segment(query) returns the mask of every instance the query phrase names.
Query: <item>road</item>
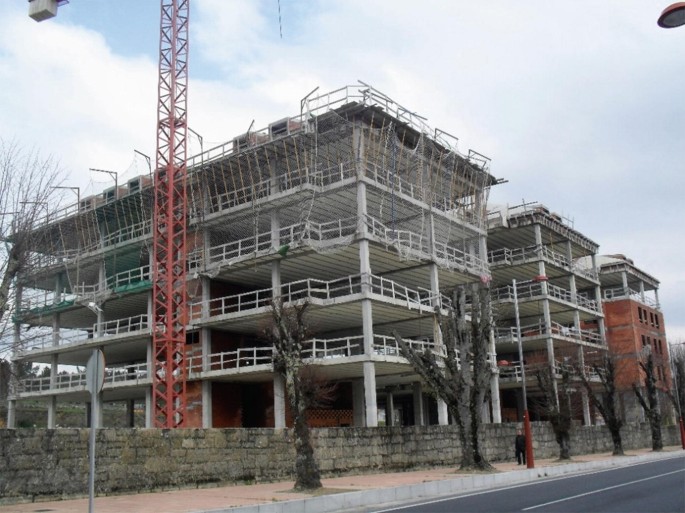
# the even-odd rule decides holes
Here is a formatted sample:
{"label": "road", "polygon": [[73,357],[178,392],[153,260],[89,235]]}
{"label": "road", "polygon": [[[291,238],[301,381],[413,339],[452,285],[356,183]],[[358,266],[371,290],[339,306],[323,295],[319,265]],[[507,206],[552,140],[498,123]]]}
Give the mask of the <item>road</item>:
{"label": "road", "polygon": [[369,513],[455,513],[510,513],[514,512],[533,513],[576,513],[580,512],[609,513],[685,513],[685,456],[611,469],[589,472],[572,476],[549,479],[518,485],[421,502],[388,509],[365,509]]}

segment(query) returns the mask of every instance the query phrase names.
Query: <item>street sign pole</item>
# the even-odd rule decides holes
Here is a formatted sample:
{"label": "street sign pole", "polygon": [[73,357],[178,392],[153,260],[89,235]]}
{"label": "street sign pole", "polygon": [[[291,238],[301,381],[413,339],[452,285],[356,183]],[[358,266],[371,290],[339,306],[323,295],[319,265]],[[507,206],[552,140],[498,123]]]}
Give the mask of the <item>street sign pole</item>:
{"label": "street sign pole", "polygon": [[101,349],[95,349],[88,361],[86,371],[86,388],[91,392],[91,413],[90,426],[89,449],[89,505],[88,509],[89,513],[94,513],[94,508],[95,458],[96,428],[98,424],[98,417],[100,393],[104,384],[105,364],[104,355]]}

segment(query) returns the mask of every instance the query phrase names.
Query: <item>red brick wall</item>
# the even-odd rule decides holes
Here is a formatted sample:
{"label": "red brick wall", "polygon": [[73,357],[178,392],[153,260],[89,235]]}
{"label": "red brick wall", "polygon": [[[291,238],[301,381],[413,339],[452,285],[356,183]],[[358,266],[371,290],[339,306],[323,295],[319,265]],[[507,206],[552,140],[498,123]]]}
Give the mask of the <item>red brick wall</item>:
{"label": "red brick wall", "polygon": [[663,376],[664,380],[659,380],[658,385],[664,387],[669,382],[670,376],[668,368],[666,341],[663,314],[657,310],[638,302],[626,299],[619,301],[612,301],[603,303],[607,341],[608,346],[613,353],[619,356],[617,360],[617,389],[629,389],[633,383],[642,381],[642,375],[637,362],[637,355],[643,348],[643,341],[651,346],[658,377]]}

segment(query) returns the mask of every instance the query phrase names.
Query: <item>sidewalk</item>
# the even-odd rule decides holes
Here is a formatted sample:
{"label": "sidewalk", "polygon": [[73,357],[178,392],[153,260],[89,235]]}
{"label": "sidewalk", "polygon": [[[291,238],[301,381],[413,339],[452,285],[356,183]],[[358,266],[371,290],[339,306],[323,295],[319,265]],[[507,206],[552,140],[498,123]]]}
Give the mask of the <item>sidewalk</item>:
{"label": "sidewalk", "polygon": [[[293,481],[250,485],[242,485],[98,497],[94,500],[94,510],[98,513],[185,513],[212,512],[258,513],[331,512],[357,507],[388,503],[404,499],[426,497],[529,481],[549,476],[566,474],[592,469],[627,465],[641,461],[682,456],[684,451],[678,446],[670,446],[658,454],[646,449],[627,451],[625,457],[614,457],[609,453],[578,455],[569,462],[547,459],[535,460],[535,469],[528,470],[511,462],[493,464],[498,472],[487,474],[459,474],[454,467],[449,467],[403,472],[359,475],[322,479],[324,489],[314,495],[292,492]],[[0,513],[82,513],[88,511],[88,498],[73,500],[28,503],[0,506]]]}

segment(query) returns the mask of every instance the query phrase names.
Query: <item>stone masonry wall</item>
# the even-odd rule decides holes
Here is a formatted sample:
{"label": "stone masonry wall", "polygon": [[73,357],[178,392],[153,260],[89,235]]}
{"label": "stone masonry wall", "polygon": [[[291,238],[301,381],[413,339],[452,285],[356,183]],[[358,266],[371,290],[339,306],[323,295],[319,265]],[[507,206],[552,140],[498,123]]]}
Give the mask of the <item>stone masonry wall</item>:
{"label": "stone masonry wall", "polygon": [[[294,474],[294,453],[290,430],[258,429],[195,429],[173,430],[113,428],[97,430],[96,491],[98,495],[174,488],[208,486],[219,483],[272,481],[292,479]],[[0,503],[27,500],[73,497],[87,495],[88,457],[88,429],[0,429]],[[456,426],[430,426],[426,427],[328,428],[314,430],[313,437],[317,457],[324,475],[403,470],[439,465],[455,466],[459,464],[460,452]],[[514,459],[513,443],[516,424],[485,425],[485,453],[490,462]],[[600,426],[575,428],[572,440],[572,453],[605,452],[613,448],[608,431]],[[533,423],[535,458],[548,458],[558,456],[558,447],[548,423]],[[651,443],[648,425],[626,426],[622,431],[625,450],[648,447]],[[676,427],[664,427],[663,432],[665,445],[679,444]]]}

